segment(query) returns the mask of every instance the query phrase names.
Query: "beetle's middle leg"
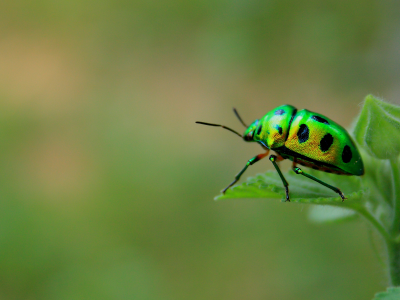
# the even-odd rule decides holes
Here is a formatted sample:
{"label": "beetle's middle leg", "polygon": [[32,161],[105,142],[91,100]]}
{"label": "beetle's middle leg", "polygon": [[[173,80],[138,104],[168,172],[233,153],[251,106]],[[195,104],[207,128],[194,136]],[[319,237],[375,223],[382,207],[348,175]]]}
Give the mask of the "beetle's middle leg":
{"label": "beetle's middle leg", "polygon": [[339,194],[342,199],[342,203],[346,198],[339,188],[335,187],[324,182],[311,175],[308,174],[302,171],[300,168],[296,167],[296,163],[294,161],[293,166],[293,171],[297,174],[303,175],[304,176],[321,184]]}
{"label": "beetle's middle leg", "polygon": [[284,177],[277,163],[277,161],[283,160],[284,159],[280,156],[278,157],[275,155],[270,155],[269,159],[273,164],[280,177],[285,188],[286,197],[286,201],[290,202],[289,193],[289,187],[288,189],[289,184],[288,183]]}
{"label": "beetle's middle leg", "polygon": [[228,188],[229,188],[235,184],[240,178],[241,176],[246,170],[250,165],[252,165],[258,161],[265,157],[269,154],[269,150],[266,151],[268,152],[260,154],[252,158],[247,162],[245,166],[235,177],[234,181],[221,191],[224,194]]}

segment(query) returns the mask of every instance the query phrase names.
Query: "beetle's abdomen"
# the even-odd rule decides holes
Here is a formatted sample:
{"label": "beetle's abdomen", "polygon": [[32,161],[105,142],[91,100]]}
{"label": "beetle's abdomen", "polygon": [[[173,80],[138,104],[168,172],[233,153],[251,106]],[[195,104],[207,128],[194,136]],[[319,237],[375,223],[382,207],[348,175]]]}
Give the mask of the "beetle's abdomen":
{"label": "beetle's abdomen", "polygon": [[342,170],[346,173],[357,175],[362,175],[364,172],[363,164],[358,149],[345,129],[333,121],[320,114],[314,113],[304,109],[298,112],[294,118],[289,131],[288,137],[285,143],[285,147],[294,152],[300,154],[303,158],[305,157],[323,164],[332,165]]}

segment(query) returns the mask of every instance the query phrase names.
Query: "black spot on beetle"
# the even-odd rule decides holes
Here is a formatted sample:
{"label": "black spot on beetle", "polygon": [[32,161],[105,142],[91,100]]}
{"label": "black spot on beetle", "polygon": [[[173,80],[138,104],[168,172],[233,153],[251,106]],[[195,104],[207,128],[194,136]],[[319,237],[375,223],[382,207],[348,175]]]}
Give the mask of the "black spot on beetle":
{"label": "black spot on beetle", "polygon": [[332,135],[328,133],[321,139],[320,144],[319,146],[322,152],[326,152],[330,147],[333,143],[333,137]]}
{"label": "black spot on beetle", "polygon": [[309,138],[309,129],[307,125],[305,124],[301,124],[297,133],[298,138],[299,142],[299,143],[303,143],[307,141]]}
{"label": "black spot on beetle", "polygon": [[282,127],[278,125],[274,125],[274,127],[277,131],[278,129],[279,134],[282,135]]}
{"label": "black spot on beetle", "polygon": [[273,113],[276,115],[281,115],[285,114],[285,110],[281,109],[278,110]]}
{"label": "black spot on beetle", "polygon": [[351,148],[347,145],[346,145],[343,150],[342,155],[342,159],[344,163],[347,163],[351,161],[352,157],[352,153]]}
{"label": "black spot on beetle", "polygon": [[322,123],[329,125],[329,122],[325,119],[321,117],[315,115],[314,114],[311,118],[316,121]]}
{"label": "black spot on beetle", "polygon": [[261,135],[260,134],[262,130],[262,125],[261,123],[257,131],[257,135]]}

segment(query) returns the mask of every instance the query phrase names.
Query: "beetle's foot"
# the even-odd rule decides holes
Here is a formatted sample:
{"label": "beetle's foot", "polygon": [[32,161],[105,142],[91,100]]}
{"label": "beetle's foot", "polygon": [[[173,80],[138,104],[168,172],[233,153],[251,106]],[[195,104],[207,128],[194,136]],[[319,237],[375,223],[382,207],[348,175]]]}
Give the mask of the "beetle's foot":
{"label": "beetle's foot", "polygon": [[224,189],[220,191],[222,194],[226,194],[225,193],[227,189],[227,188]]}
{"label": "beetle's foot", "polygon": [[345,199],[347,199],[343,193],[339,190],[338,193],[342,199],[342,201],[343,203]]}
{"label": "beetle's foot", "polygon": [[222,190],[221,191],[222,194],[225,194],[226,191],[238,181],[238,179],[235,179],[234,181],[225,188]]}
{"label": "beetle's foot", "polygon": [[228,186],[219,192],[222,192],[220,193],[225,194],[225,192],[229,189],[230,185]]}
{"label": "beetle's foot", "polygon": [[285,202],[290,202],[289,191],[289,190],[288,186],[285,186],[286,200]]}

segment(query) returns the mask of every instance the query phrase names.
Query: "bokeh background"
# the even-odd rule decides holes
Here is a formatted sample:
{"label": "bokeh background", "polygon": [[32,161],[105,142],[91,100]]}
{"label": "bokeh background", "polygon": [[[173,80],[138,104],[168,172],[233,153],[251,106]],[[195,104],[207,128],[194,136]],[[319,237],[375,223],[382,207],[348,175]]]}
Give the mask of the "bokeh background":
{"label": "bokeh background", "polygon": [[[235,106],[248,123],[275,107],[286,103],[319,112],[348,128],[357,114],[364,97],[369,93],[400,104],[400,5],[398,1],[349,0],[319,1],[226,0],[156,1],[134,0],[6,1],[0,5],[0,299],[58,299],[195,299],[308,299],[371,299],[374,293],[385,289],[387,281],[379,257],[373,250],[368,226],[363,222],[334,225],[314,225],[307,220],[308,205],[290,204],[268,199],[213,201],[213,197],[228,184],[249,159],[261,151],[257,145],[244,143],[232,134],[221,129],[196,125],[195,121],[217,122],[243,131],[231,109]],[[266,160],[250,168],[243,178],[272,168]]]}

